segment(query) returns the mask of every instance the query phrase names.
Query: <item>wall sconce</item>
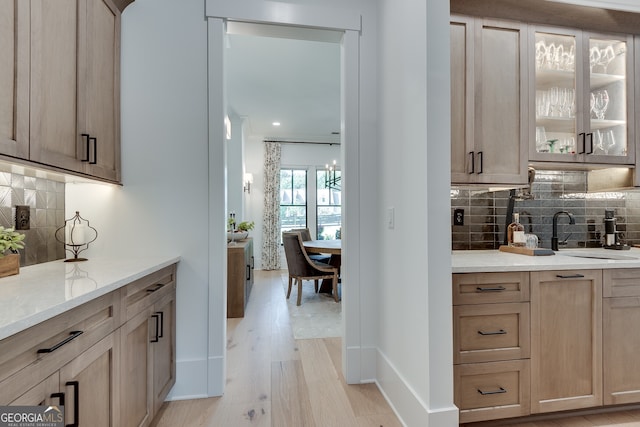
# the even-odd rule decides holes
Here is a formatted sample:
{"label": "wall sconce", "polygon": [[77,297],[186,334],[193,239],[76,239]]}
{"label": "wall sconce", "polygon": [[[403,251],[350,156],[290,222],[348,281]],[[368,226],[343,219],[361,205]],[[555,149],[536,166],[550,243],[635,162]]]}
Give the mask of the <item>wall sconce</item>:
{"label": "wall sconce", "polygon": [[70,259],[65,259],[65,262],[69,262],[86,261],[87,259],[78,257],[79,253],[87,249],[89,244],[97,239],[98,234],[96,229],[89,225],[89,221],[81,217],[77,210],[75,216],[69,219],[65,220],[65,224],[55,231],[55,239],[65,245],[65,250],[71,252],[75,257]]}
{"label": "wall sconce", "polygon": [[253,177],[252,173],[245,173],[244,176],[244,185],[243,190],[248,193],[250,194],[250,189],[251,185],[253,182]]}

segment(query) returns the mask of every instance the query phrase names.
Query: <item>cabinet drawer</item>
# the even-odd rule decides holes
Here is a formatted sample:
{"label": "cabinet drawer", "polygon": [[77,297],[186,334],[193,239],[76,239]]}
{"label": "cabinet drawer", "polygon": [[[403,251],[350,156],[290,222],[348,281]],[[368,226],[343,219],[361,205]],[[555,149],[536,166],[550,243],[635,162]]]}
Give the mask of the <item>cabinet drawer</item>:
{"label": "cabinet drawer", "polygon": [[513,302],[520,302],[529,301],[529,272],[506,272],[504,273],[461,273],[453,274],[453,305]]}
{"label": "cabinet drawer", "polygon": [[506,303],[502,304],[467,305],[454,307],[454,363],[466,363],[494,361],[528,358],[530,354],[530,324],[529,303]]}
{"label": "cabinet drawer", "polygon": [[605,269],[603,272],[603,297],[627,297],[640,296],[640,269]]}
{"label": "cabinet drawer", "polygon": [[[0,342],[0,382],[27,367],[33,373],[27,376],[21,387],[25,390],[36,385],[59,368],[112,332],[119,326],[120,312],[120,294],[118,290],[96,299],[5,339]],[[6,390],[3,388],[0,392],[0,405],[8,404]]]}
{"label": "cabinet drawer", "polygon": [[159,291],[171,284],[175,284],[176,268],[175,264],[157,271],[133,282],[122,289],[123,295],[123,315],[122,324],[159,300],[164,294]]}
{"label": "cabinet drawer", "polygon": [[530,369],[529,360],[508,361],[458,365],[454,366],[455,393],[454,400],[460,411],[460,423],[471,422],[528,415],[530,411]]}

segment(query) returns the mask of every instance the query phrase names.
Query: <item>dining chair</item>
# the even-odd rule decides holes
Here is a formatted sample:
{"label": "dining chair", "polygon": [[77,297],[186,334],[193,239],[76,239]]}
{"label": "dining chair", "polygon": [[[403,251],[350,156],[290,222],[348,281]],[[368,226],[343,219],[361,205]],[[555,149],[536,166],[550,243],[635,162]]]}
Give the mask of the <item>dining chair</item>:
{"label": "dining chair", "polygon": [[287,299],[289,299],[291,292],[294,278],[298,287],[297,306],[301,305],[302,289],[302,280],[314,280],[315,292],[317,293],[320,279],[332,279],[332,291],[335,302],[338,302],[337,288],[338,282],[338,269],[328,264],[311,260],[305,250],[303,244],[301,234],[297,232],[283,232],[283,241],[289,274],[288,283]]}
{"label": "dining chair", "polygon": [[[302,241],[310,241],[312,240],[309,228],[303,228],[299,229],[293,229],[285,232],[301,233],[300,234],[302,238]],[[308,254],[310,258],[314,261],[322,262],[328,264],[331,258],[331,255],[321,254]]]}

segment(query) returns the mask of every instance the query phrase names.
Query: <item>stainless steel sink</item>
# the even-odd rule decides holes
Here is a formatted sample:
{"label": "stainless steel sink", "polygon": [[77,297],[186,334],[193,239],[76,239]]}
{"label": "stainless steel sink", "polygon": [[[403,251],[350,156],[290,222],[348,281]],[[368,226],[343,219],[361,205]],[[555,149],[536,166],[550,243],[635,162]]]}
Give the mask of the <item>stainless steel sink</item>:
{"label": "stainless steel sink", "polygon": [[596,259],[613,260],[638,260],[638,257],[631,256],[627,255],[618,254],[618,253],[605,254],[597,252],[576,252],[562,251],[562,250],[555,253],[558,255],[562,255],[571,257],[584,258]]}

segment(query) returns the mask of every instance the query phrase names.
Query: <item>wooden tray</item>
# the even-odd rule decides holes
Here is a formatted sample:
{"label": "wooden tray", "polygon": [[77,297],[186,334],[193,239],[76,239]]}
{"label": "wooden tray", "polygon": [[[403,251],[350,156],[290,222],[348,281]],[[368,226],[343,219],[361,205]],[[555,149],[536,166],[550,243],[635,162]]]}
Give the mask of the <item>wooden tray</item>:
{"label": "wooden tray", "polygon": [[555,252],[553,250],[544,248],[534,248],[536,249],[521,247],[513,247],[502,245],[499,249],[500,251],[525,255],[534,256],[544,256],[555,255]]}

